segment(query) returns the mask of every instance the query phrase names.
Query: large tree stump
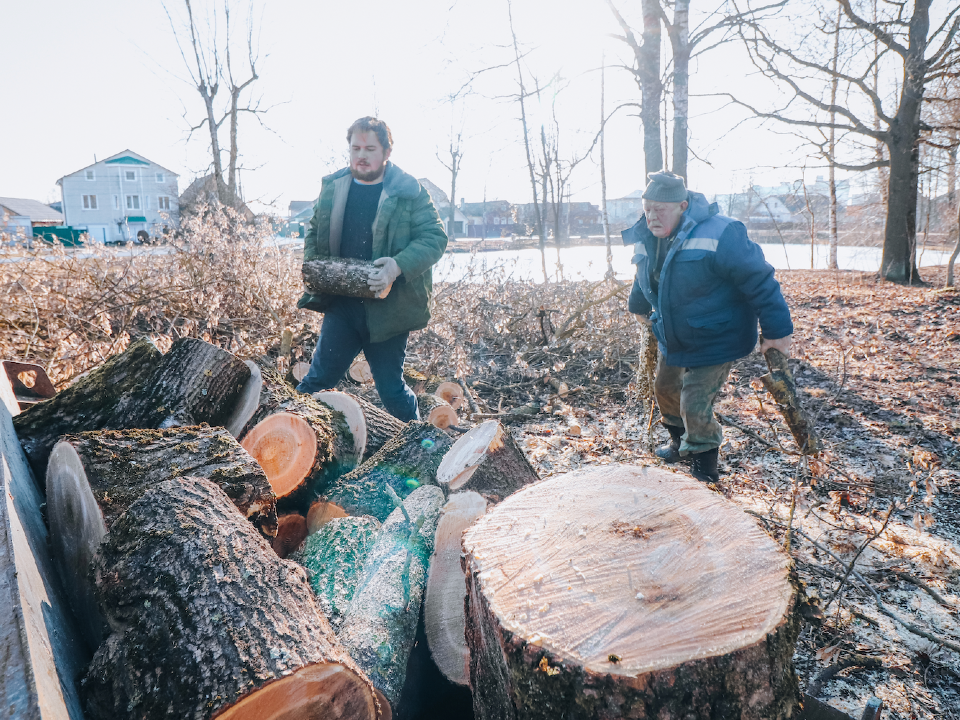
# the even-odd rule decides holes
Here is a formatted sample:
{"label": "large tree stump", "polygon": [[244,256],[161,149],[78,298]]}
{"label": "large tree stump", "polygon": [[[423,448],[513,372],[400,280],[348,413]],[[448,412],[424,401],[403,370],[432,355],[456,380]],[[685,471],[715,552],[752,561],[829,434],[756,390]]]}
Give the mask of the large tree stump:
{"label": "large tree stump", "polygon": [[90,646],[95,649],[105,636],[105,625],[94,598],[90,564],[105,534],[130,505],[150,488],[171,477],[188,475],[206,478],[218,484],[242,513],[268,537],[277,533],[275,497],[262,469],[225,429],[201,426],[163,430],[96,431],[64,436],[50,454],[46,479],[47,509],[51,550],[72,607]]}
{"label": "large tree stump", "polygon": [[469,685],[470,674],[469,661],[470,654],[465,638],[465,621],[464,606],[466,594],[466,583],[461,561],[462,533],[486,512],[487,501],[477,493],[468,491],[451,495],[443,508],[436,535],[434,553],[431,559],[424,601],[424,620],[427,639],[432,657],[437,667],[451,682],[461,685]]}
{"label": "large tree stump", "polygon": [[524,489],[491,510],[465,533],[463,541],[468,586],[467,639],[471,649],[471,679],[477,720],[492,718],[609,718],[785,720],[798,712],[798,683],[792,663],[799,623],[789,557],[738,508],[688,477],[649,467],[605,466],[559,476]]}
{"label": "large tree stump", "polygon": [[94,563],[98,595],[113,632],[95,655],[83,684],[88,719],[118,720],[125,718],[226,718],[275,719],[299,717],[372,718],[378,716],[370,686],[337,641],[313,599],[303,568],[278,557],[217,486],[203,479],[179,478],[161,483],[146,493],[114,524]]}
{"label": "large tree stump", "polygon": [[421,420],[428,422],[441,429],[456,425],[459,420],[456,412],[449,403],[435,395],[425,393],[417,396],[417,403]]}
{"label": "large tree stump", "polygon": [[451,492],[470,490],[477,492],[490,501],[496,503],[528,484],[539,481],[539,476],[509,432],[497,420],[488,420],[475,427],[459,438],[444,458],[437,472],[438,483],[447,486]]}
{"label": "large tree stump", "polygon": [[333,519],[307,538],[303,548],[296,555],[296,559],[308,570],[310,581],[319,605],[335,632],[339,631],[355,592],[365,559],[375,543],[381,524],[372,517],[344,517]]}
{"label": "large tree stump", "polygon": [[328,295],[383,299],[388,295],[392,285],[378,293],[370,289],[368,280],[370,273],[377,269],[373,262],[347,258],[313,259],[302,264],[302,280],[308,292],[317,295]]}
{"label": "large tree stump", "polygon": [[442,490],[435,486],[422,486],[413,493],[388,517],[364,563],[364,568],[342,626],[338,634],[340,641],[394,711],[403,688],[407,663],[414,642],[429,562],[433,550],[436,528],[444,498]]}
{"label": "large tree stump", "polygon": [[403,500],[421,485],[437,485],[436,475],[445,453],[452,447],[452,440],[442,431],[427,423],[414,421],[407,424],[401,432],[365,463],[349,473],[334,479],[321,494],[319,499],[311,509],[311,528],[319,525],[327,518],[347,516],[368,515],[382,522],[395,510],[395,502],[387,487]]}
{"label": "large tree stump", "polygon": [[162,355],[149,338],[142,338],[131,343],[123,353],[113,356],[52,398],[32,406],[12,419],[17,435],[28,459],[41,492],[49,454],[60,436],[68,433],[112,427],[111,421],[117,408],[127,400],[153,373]]}

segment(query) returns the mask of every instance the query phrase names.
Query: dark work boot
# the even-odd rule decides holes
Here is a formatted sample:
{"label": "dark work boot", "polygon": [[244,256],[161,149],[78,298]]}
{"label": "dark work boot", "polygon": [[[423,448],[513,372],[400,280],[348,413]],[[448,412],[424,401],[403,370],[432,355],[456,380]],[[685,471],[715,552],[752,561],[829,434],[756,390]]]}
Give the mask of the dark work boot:
{"label": "dark work boot", "polygon": [[715,483],[719,481],[718,458],[718,448],[714,448],[710,450],[688,456],[691,461],[691,473],[698,481]]}
{"label": "dark work boot", "polygon": [[655,455],[669,463],[676,463],[681,460],[681,456],[679,452],[682,437],[685,431],[684,427],[680,427],[664,424],[662,425],[669,433],[672,441],[659,447],[655,451]]}

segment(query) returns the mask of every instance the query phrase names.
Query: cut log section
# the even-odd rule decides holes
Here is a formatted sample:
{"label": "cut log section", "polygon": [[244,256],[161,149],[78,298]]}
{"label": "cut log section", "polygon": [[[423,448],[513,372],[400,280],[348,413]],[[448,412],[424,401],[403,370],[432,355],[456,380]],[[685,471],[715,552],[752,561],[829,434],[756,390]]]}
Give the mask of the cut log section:
{"label": "cut log section", "polygon": [[320,607],[335,631],[339,631],[355,592],[366,557],[372,548],[380,529],[380,523],[371,517],[346,517],[333,519],[308,537],[301,552],[297,553],[297,560],[309,571],[310,581]]}
{"label": "cut log section", "polygon": [[163,482],[145,494],[115,523],[96,558],[94,568],[98,596],[113,631],[94,656],[82,688],[89,720],[119,720],[149,717],[248,720],[319,717],[328,718],[377,718],[377,708],[372,688],[337,641],[314,600],[302,567],[279,558],[237,511],[218,487],[202,479],[179,478]]}
{"label": "cut log section", "polygon": [[177,475],[191,475],[206,478],[218,484],[242,513],[264,534],[271,537],[277,533],[277,519],[274,494],[262,469],[224,429],[203,426],[161,430],[96,431],[64,436],[50,455],[46,478],[47,507],[51,551],[70,601],[85,636],[92,648],[98,647],[104,636],[104,622],[94,600],[92,583],[88,573],[91,562],[105,534],[133,502],[158,483]]}
{"label": "cut log section", "polygon": [[253,360],[245,360],[244,362],[250,370],[250,378],[245,382],[233,411],[223,426],[236,438],[240,437],[248,423],[255,413],[259,405],[260,396],[263,388],[263,377],[259,366]]}
{"label": "cut log section", "polygon": [[468,491],[451,495],[443,508],[436,534],[434,554],[431,559],[424,601],[424,619],[427,640],[433,660],[442,673],[452,682],[461,685],[470,685],[469,649],[466,644],[464,605],[466,594],[466,584],[461,561],[461,545],[463,532],[486,512],[487,501],[477,493]]}
{"label": "cut log section", "polygon": [[435,486],[422,486],[409,496],[387,519],[366,559],[357,588],[338,636],[343,645],[395,712],[404,683],[406,667],[416,634],[429,560],[433,550],[436,528],[444,498],[442,490]]}
{"label": "cut log section", "polygon": [[651,718],[677,720],[695,717],[785,720],[798,714],[799,691],[792,660],[800,623],[789,559],[752,519],[727,500],[685,476],[647,467],[605,466],[560,476],[522,490],[494,508],[465,532],[463,543],[468,587],[466,635],[471,651],[471,680],[476,718]]}
{"label": "cut log section", "polygon": [[356,464],[360,463],[365,454],[367,441],[366,419],[362,408],[356,397],[345,393],[329,390],[313,393],[314,399],[343,414],[345,420],[354,440],[354,455]]}
{"label": "cut log section", "polygon": [[459,420],[456,411],[445,401],[435,395],[423,393],[417,397],[420,419],[427,422],[441,429],[457,425]]}
{"label": "cut log section", "polygon": [[305,517],[298,513],[286,513],[278,516],[278,530],[276,536],[272,541],[271,546],[280,558],[286,558],[302,547],[307,537],[307,522]]}
{"label": "cut log section", "polygon": [[290,371],[290,376],[294,384],[299,384],[308,373],[311,365],[311,363],[304,361],[300,361],[292,364]]}
{"label": "cut log section", "polygon": [[355,382],[361,384],[366,384],[374,381],[373,375],[368,362],[361,356],[355,359],[351,364],[348,370],[348,376]]}
{"label": "cut log section", "polygon": [[370,459],[349,473],[333,480],[311,509],[311,527],[315,527],[334,517],[368,515],[382,522],[393,512],[396,506],[392,493],[403,500],[421,485],[437,485],[436,475],[445,454],[453,445],[452,440],[442,431],[428,423],[414,421],[407,424],[401,432]]}
{"label": "cut log section", "polygon": [[367,437],[366,447],[363,459],[365,461],[382,448],[388,441],[392,439],[406,426],[405,422],[400,420],[379,407],[358,396],[354,396],[364,415]]}
{"label": "cut log section", "polygon": [[33,470],[41,493],[49,454],[59,438],[65,434],[112,427],[111,422],[117,408],[151,376],[162,355],[151,340],[143,338],[130,344],[126,351],[112,357],[51,399],[32,406],[12,419],[21,444]]}
{"label": "cut log section", "polygon": [[459,438],[444,458],[437,472],[438,484],[447,486],[451,492],[471,490],[479,493],[494,504],[526,485],[539,481],[539,476],[508,431],[497,420],[488,420],[472,429]]}
{"label": "cut log section", "polygon": [[445,381],[439,384],[434,393],[436,396],[445,401],[457,412],[465,403],[463,388],[458,383]]}
{"label": "cut log section", "polygon": [[802,454],[817,456],[820,451],[820,442],[807,416],[802,410],[796,391],[796,384],[785,354],[774,348],[770,348],[764,354],[770,373],[763,375],[760,379],[777,404]]}
{"label": "cut log section", "polygon": [[302,266],[303,283],[309,293],[320,295],[327,295],[382,299],[388,295],[392,285],[378,293],[370,289],[368,280],[370,273],[378,269],[373,262],[346,258],[330,258],[306,261]]}

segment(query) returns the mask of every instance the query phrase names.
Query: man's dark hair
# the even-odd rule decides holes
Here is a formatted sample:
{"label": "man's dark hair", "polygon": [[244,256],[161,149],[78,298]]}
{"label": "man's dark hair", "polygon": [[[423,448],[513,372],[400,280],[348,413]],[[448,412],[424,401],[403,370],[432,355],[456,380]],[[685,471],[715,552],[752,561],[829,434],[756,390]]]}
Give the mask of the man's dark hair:
{"label": "man's dark hair", "polygon": [[356,132],[375,132],[384,150],[390,150],[393,144],[391,131],[385,122],[371,116],[366,116],[357,120],[348,128],[347,135],[347,140],[349,144],[352,140],[352,135]]}

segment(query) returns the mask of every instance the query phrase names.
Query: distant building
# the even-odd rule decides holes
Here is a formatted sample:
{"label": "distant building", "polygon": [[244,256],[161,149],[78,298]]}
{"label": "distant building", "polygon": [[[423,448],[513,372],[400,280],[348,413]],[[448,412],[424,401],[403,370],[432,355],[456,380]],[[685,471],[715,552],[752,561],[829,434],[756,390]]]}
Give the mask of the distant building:
{"label": "distant building", "polygon": [[[545,230],[548,236],[565,237],[584,236],[603,233],[602,214],[598,206],[588,202],[567,202],[561,204],[559,208],[559,217],[560,231],[557,231],[558,214],[554,203],[548,203],[538,206],[543,215]],[[517,204],[517,214],[519,223],[525,226],[528,232],[537,233],[536,209],[533,203]]]}
{"label": "distant building", "polygon": [[427,178],[419,178],[418,180],[423,187],[427,189],[444,225],[448,237],[466,237],[467,231],[468,219],[461,209],[454,207],[454,225],[451,233],[450,222],[450,210],[451,204],[449,198],[441,188]]}
{"label": "distant building", "polygon": [[165,227],[173,228],[179,226],[178,178],[177,174],[129,150],[120,153],[64,176],[56,182],[61,187],[63,220],[66,225],[85,230],[92,239],[105,243],[132,241],[142,232],[157,237]]}
{"label": "distant building", "polygon": [[26,237],[33,237],[33,227],[54,226],[63,225],[63,215],[49,206],[34,200],[17,198],[0,197],[0,233],[12,235],[22,234]]}
{"label": "distant building", "polygon": [[288,218],[291,220],[306,210],[312,210],[317,200],[312,200],[310,201],[290,201],[288,209]]}
{"label": "distant building", "polygon": [[607,199],[607,207],[608,223],[612,229],[624,229],[635,224],[643,213],[642,200],[643,189],[639,189],[621,198]]}
{"label": "distant building", "polygon": [[515,206],[506,200],[494,200],[468,203],[461,200],[460,207],[463,213],[468,219],[468,237],[485,238],[497,238],[524,233],[517,223],[517,211]]}

